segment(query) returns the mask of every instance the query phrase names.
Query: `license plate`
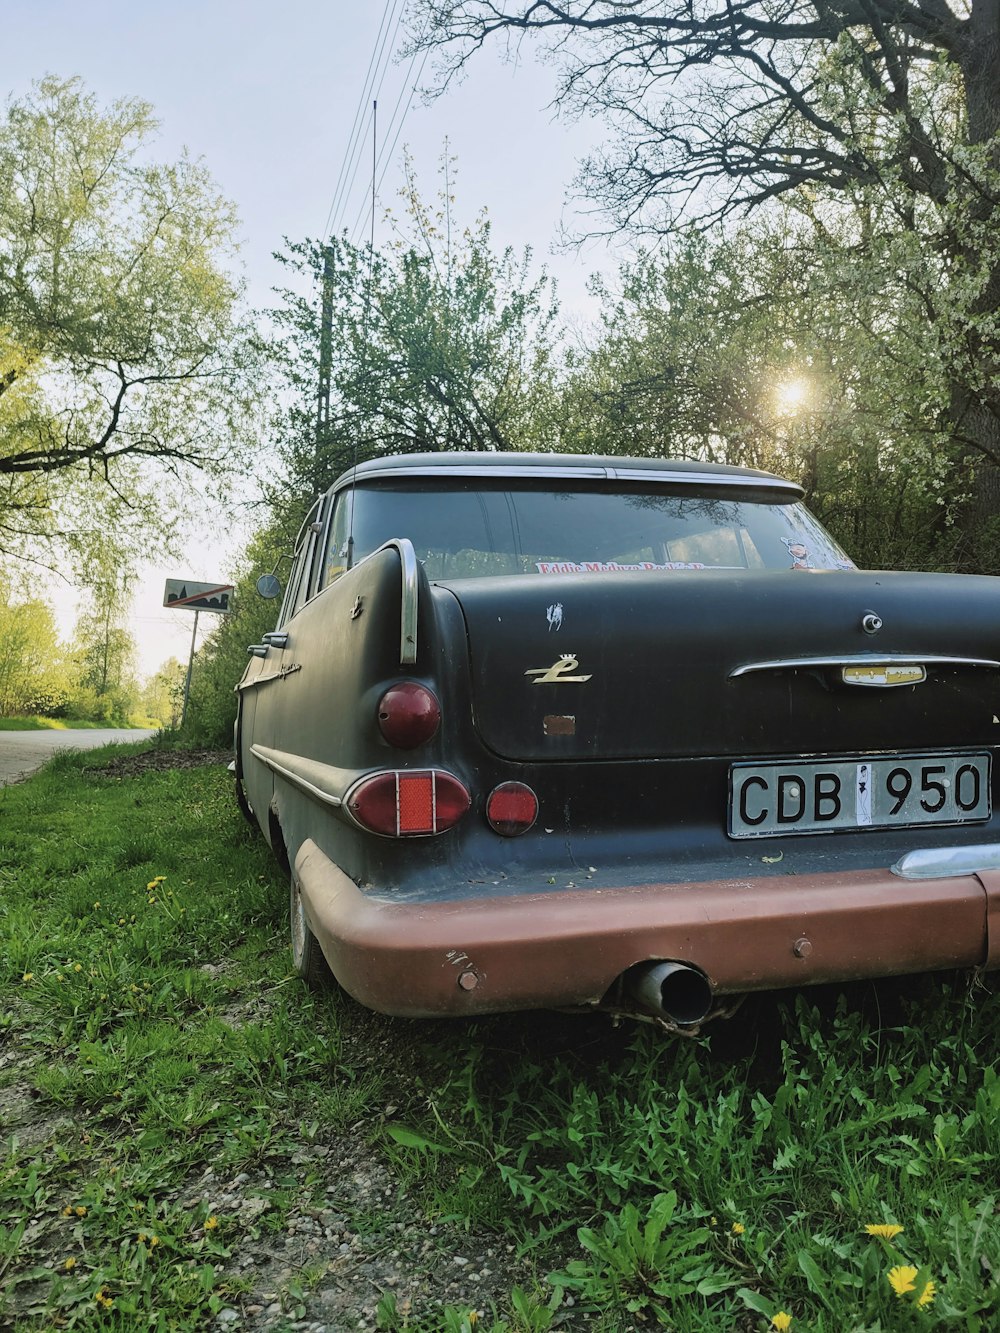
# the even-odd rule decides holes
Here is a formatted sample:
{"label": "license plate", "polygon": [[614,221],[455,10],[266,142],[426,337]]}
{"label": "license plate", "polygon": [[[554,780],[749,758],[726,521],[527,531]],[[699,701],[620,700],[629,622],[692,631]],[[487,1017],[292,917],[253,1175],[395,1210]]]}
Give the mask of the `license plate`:
{"label": "license plate", "polygon": [[730,774],[729,835],[734,838],[772,837],[850,829],[983,822],[991,815],[990,788],[991,756],[987,751],[881,757],[864,756],[773,764],[733,763]]}

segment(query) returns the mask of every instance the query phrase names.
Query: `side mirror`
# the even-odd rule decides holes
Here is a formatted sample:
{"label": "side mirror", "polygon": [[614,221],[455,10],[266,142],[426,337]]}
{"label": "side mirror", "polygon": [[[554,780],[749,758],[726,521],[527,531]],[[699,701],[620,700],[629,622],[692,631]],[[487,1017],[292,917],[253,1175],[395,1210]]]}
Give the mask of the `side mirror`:
{"label": "side mirror", "polygon": [[280,579],[272,572],[261,575],[256,582],[257,593],[264,599],[272,599],[278,597],[282,591]]}

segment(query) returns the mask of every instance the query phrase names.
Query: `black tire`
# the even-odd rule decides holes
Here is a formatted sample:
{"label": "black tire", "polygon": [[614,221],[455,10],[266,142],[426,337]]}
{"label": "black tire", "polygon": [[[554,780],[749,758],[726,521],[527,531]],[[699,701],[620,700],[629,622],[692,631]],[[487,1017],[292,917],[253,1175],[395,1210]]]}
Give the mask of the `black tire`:
{"label": "black tire", "polygon": [[293,872],[290,881],[290,932],[293,970],[313,989],[322,990],[329,986],[332,978],[329,968],[317,941],[308,924],[297,881]]}
{"label": "black tire", "polygon": [[249,801],[243,781],[242,756],[242,702],[238,706],[236,722],[234,728],[234,744],[235,756],[234,767],[236,800],[241,813],[250,825],[257,831],[260,827],[253,808]]}

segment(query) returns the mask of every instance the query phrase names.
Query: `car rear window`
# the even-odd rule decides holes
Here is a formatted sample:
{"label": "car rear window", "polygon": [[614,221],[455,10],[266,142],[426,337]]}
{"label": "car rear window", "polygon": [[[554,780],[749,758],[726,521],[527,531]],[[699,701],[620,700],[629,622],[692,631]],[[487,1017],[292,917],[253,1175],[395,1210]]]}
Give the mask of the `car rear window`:
{"label": "car rear window", "polygon": [[409,537],[430,578],[448,580],[483,576],[668,571],[682,569],[853,569],[853,563],[802,504],[788,502],[779,492],[651,487],[623,489],[486,486],[479,482],[446,484],[421,480],[406,484],[359,486],[353,496],[344,490],[339,496],[324,566],[327,583],[392,537]]}

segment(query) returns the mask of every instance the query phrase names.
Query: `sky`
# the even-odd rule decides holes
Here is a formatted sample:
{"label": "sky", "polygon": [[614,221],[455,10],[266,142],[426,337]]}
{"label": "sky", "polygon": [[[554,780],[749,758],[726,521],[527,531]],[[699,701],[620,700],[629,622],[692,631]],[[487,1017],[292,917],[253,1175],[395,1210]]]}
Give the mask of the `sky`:
{"label": "sky", "polygon": [[[553,74],[527,50],[516,67],[504,63],[498,50],[479,53],[463,82],[429,105],[408,94],[419,74],[419,62],[392,62],[387,51],[401,42],[403,0],[197,0],[155,5],[135,0],[7,0],[0,46],[0,87],[5,98],[23,96],[43,75],[80,76],[102,104],[127,95],[151,102],[161,123],[155,156],[169,162],[184,149],[202,158],[218,185],[239,209],[249,301],[259,308],[273,303],[271,288],[282,280],[272,254],[283,238],[318,237],[331,217],[336,230],[347,225],[363,241],[371,182],[370,103],[375,95],[379,104],[376,150],[381,158],[375,241],[385,235],[381,209],[397,200],[403,145],[408,145],[425,196],[433,194],[444,144],[457,160],[456,205],[460,219],[487,208],[497,247],[530,245],[556,278],[564,310],[589,313],[585,278],[608,262],[604,251],[592,245],[580,253],[550,253],[563,223],[572,228],[577,215],[567,195],[579,159],[601,140],[595,123],[567,124],[548,109],[555,89]],[[225,580],[242,534],[219,531],[188,542],[182,559],[146,568],[137,587],[132,626],[139,644],[140,671],[148,675],[170,655],[188,659],[193,613],[163,609],[164,579]],[[364,148],[357,175],[343,174],[359,107],[363,109]],[[55,599],[64,633],[72,627],[77,595],[64,590]],[[198,636],[211,628],[213,617],[204,615]],[[377,60],[381,33],[386,57]]]}

